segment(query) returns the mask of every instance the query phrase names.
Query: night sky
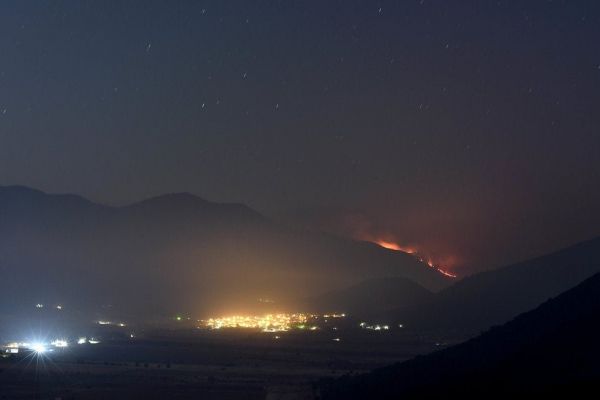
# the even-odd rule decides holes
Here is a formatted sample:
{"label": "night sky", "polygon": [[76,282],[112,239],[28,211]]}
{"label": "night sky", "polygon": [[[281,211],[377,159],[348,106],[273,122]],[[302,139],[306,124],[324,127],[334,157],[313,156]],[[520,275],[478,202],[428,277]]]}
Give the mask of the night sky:
{"label": "night sky", "polygon": [[102,203],[124,204],[162,193],[188,191],[214,201],[242,202],[275,219],[312,226],[352,237],[371,240],[383,238],[415,247],[462,275],[539,254],[600,234],[600,1],[450,1],[444,0],[366,1],[17,1],[0,2],[0,185],[21,184],[52,192],[76,193]]}

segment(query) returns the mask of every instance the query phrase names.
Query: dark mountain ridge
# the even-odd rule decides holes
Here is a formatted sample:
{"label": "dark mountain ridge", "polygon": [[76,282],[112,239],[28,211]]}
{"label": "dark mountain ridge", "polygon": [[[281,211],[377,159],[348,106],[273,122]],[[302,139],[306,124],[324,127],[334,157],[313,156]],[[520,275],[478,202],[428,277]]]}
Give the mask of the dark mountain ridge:
{"label": "dark mountain ridge", "polygon": [[565,394],[571,397],[577,393],[583,394],[585,389],[593,390],[600,379],[600,348],[597,344],[598,320],[600,313],[600,274],[596,274],[574,288],[501,326],[493,328],[481,335],[462,344],[405,362],[376,370],[368,374],[322,383],[323,399],[344,399],[377,398],[382,399],[435,397],[454,398],[505,398],[519,394]]}
{"label": "dark mountain ridge", "polygon": [[75,195],[53,195],[23,187],[0,187],[0,270],[4,276],[10,276],[10,285],[0,294],[3,311],[32,306],[39,302],[76,303],[87,308],[108,303],[135,313],[150,310],[157,312],[189,311],[197,314],[250,308],[256,299],[267,296],[283,302],[343,287],[363,279],[390,276],[406,277],[434,291],[448,285],[450,281],[407,254],[388,251],[375,246],[326,235],[293,230],[275,223],[244,205],[215,203],[184,193],[164,195],[123,207],[102,206]]}
{"label": "dark mountain ridge", "polygon": [[507,321],[520,313],[533,308],[550,298],[573,287],[587,278],[600,271],[600,237],[565,248],[547,255],[499,269],[472,275],[437,293],[428,301],[411,308],[404,308],[390,313],[385,316],[415,329],[456,330],[477,331]]}

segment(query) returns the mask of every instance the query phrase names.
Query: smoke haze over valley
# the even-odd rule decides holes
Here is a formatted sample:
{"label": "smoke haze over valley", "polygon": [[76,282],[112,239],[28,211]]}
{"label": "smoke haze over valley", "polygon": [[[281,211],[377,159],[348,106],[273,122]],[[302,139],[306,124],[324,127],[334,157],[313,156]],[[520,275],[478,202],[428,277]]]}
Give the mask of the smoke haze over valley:
{"label": "smoke haze over valley", "polygon": [[600,2],[591,0],[514,1],[504,0],[259,0],[84,0],[1,0],[0,9],[0,399],[119,400],[281,400],[469,398],[587,398],[597,390],[600,374],[597,342],[600,257]]}

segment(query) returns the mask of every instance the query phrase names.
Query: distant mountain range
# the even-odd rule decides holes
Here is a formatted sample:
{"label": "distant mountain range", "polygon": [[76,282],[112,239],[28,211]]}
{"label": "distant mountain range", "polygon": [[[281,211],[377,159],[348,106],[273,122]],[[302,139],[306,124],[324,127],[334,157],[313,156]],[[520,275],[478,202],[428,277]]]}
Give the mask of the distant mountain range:
{"label": "distant mountain range", "polygon": [[600,271],[600,237],[567,248],[548,255],[495,270],[481,273],[465,278],[422,302],[411,307],[404,307],[385,314],[385,318],[402,323],[407,327],[419,330],[429,329],[436,330],[464,330],[475,332],[506,321],[573,287],[587,278]]}
{"label": "distant mountain range", "polygon": [[236,311],[250,307],[259,298],[270,297],[279,303],[313,296],[352,285],[365,279],[388,277],[404,277],[434,291],[449,285],[451,281],[408,254],[384,249],[374,244],[353,241],[322,234],[291,229],[271,221],[244,205],[213,203],[186,193],[164,195],[123,207],[112,207],[96,204],[76,195],[55,195],[20,186],[0,187],[0,272],[4,280],[4,287],[0,294],[0,312],[10,312],[39,303],[63,304],[67,307],[95,308],[125,311],[134,315],[179,311],[194,313]]}
{"label": "distant mountain range", "polygon": [[379,399],[446,398],[509,398],[526,395],[577,398],[577,394],[593,397],[600,379],[600,347],[597,342],[600,311],[600,274],[596,274],[576,287],[503,325],[492,329],[478,337],[459,345],[402,363],[379,369],[363,375],[322,382],[320,386],[324,400],[375,398]]}

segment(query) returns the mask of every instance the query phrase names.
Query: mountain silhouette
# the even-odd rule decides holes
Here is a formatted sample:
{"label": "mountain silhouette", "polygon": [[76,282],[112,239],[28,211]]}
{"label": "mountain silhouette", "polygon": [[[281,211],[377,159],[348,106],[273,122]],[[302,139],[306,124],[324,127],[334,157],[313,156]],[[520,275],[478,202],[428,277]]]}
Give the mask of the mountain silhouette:
{"label": "mountain silhouette", "polygon": [[388,251],[370,243],[357,242],[323,234],[292,229],[274,222],[244,205],[211,202],[188,193],[167,194],[122,207],[104,206],[75,195],[55,195],[20,186],[0,187],[0,273],[10,281],[0,293],[0,311],[10,312],[39,303],[69,303],[86,309],[109,305],[115,310],[126,310],[132,315],[180,311],[198,314],[251,308],[258,297],[271,297],[281,304],[354,284],[365,279],[392,276],[409,278],[430,290],[437,290],[448,285],[450,281],[407,254]]}
{"label": "mountain silhouette", "polygon": [[600,237],[568,247],[554,253],[495,270],[476,274],[466,278],[443,290],[424,302],[413,307],[399,309],[386,315],[386,317],[414,329],[454,330],[474,332],[505,322],[519,314],[537,306],[549,298],[573,287],[587,278],[600,271]]}
{"label": "mountain silhouette", "polygon": [[589,389],[592,394],[600,378],[600,348],[597,344],[598,320],[600,313],[600,274],[596,274],[574,288],[501,326],[493,328],[481,335],[462,344],[402,363],[379,369],[363,375],[322,382],[322,399],[352,399],[375,398],[382,399],[439,397],[446,398],[508,398],[517,395],[531,394],[538,395],[566,395],[570,397]]}

